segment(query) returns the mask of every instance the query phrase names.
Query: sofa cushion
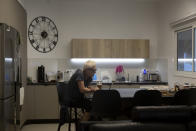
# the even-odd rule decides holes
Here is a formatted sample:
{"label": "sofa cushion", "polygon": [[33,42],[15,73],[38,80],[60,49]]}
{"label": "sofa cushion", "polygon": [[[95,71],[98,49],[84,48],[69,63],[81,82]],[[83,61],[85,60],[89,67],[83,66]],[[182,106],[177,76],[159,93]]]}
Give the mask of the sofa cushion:
{"label": "sofa cushion", "polygon": [[185,125],[181,124],[174,124],[158,123],[137,123],[131,122],[133,123],[123,123],[107,124],[94,124],[90,126],[90,131],[186,131],[186,129]]}
{"label": "sofa cushion", "polygon": [[89,127],[94,124],[105,124],[120,123],[130,123],[133,121],[129,120],[122,120],[120,121],[81,121],[79,124],[80,130],[83,131],[89,131]]}
{"label": "sofa cushion", "polygon": [[194,106],[191,106],[192,110],[192,120],[195,121],[196,119],[196,105],[192,105]]}
{"label": "sofa cushion", "polygon": [[189,123],[188,126],[188,131],[196,131],[196,121],[193,121]]}

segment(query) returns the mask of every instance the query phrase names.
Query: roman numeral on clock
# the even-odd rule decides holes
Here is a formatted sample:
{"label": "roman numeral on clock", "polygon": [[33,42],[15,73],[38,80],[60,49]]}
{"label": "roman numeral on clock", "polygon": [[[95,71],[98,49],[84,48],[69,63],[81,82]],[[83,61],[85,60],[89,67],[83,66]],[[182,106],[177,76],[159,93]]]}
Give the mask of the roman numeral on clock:
{"label": "roman numeral on clock", "polygon": [[35,40],[31,39],[33,40],[30,40],[31,43],[35,43]]}
{"label": "roman numeral on clock", "polygon": [[36,50],[40,49],[39,48],[39,46],[36,46]]}
{"label": "roman numeral on clock", "polygon": [[53,41],[53,43],[56,47],[57,42],[55,41]]}
{"label": "roman numeral on clock", "polygon": [[29,35],[33,35],[33,32],[29,32]]}

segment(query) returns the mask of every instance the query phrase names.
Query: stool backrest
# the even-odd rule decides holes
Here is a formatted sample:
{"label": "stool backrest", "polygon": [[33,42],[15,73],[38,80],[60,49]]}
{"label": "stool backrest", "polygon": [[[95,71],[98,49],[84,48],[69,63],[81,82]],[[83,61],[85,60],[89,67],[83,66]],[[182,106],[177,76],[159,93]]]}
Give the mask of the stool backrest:
{"label": "stool backrest", "polygon": [[102,117],[114,117],[120,113],[121,104],[121,100],[119,92],[115,90],[99,90],[95,92],[93,98],[92,103],[92,107],[91,114]]}
{"label": "stool backrest", "polygon": [[69,88],[69,85],[63,82],[59,82],[58,84],[57,82],[57,88],[58,96],[59,104],[62,105],[67,105],[71,102],[72,96],[72,90],[70,86]]}
{"label": "stool backrest", "polygon": [[161,101],[162,97],[161,99],[162,96],[160,91],[156,90],[141,90],[137,91],[134,95],[134,106],[156,106],[161,105]]}

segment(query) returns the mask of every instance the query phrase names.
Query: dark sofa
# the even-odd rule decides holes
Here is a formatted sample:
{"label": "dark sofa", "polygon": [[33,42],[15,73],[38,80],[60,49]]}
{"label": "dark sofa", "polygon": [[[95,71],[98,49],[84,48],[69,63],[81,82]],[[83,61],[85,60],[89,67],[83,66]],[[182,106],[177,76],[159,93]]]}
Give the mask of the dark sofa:
{"label": "dark sofa", "polygon": [[132,120],[118,121],[91,121],[81,122],[80,125],[80,129],[83,131],[196,131],[196,106],[144,106],[146,107],[138,106],[139,107],[135,107],[132,111]]}

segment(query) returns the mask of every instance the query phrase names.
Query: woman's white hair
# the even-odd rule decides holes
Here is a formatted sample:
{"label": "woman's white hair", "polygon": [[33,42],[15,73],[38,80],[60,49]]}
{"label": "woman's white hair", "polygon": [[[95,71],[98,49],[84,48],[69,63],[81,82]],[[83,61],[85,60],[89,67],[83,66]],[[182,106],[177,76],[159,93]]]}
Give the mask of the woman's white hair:
{"label": "woman's white hair", "polygon": [[87,60],[89,61],[86,61],[83,67],[83,70],[90,69],[96,69],[96,62],[91,60]]}

